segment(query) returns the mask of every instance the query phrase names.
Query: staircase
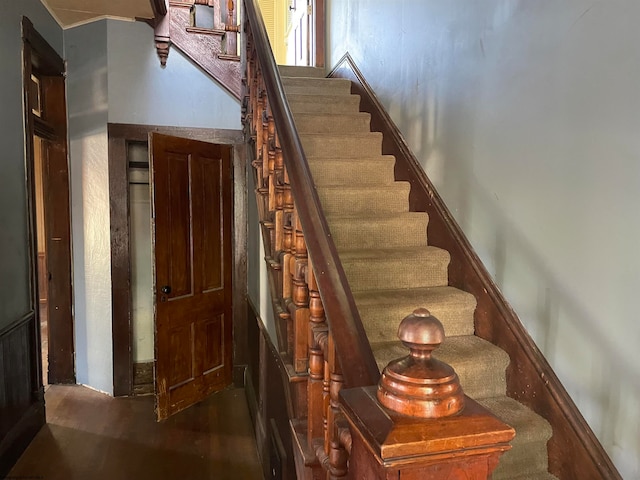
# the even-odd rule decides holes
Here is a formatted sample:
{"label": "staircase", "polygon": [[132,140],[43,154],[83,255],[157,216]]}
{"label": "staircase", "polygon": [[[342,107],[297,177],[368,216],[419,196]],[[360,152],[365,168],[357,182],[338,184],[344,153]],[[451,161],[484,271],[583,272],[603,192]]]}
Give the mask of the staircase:
{"label": "staircase", "polygon": [[370,131],[369,114],[359,112],[359,97],[352,94],[349,80],[324,78],[322,69],[299,67],[279,67],[288,100],[332,235],[351,288],[370,343],[380,370],[390,361],[406,354],[406,349],[396,340],[397,320],[419,306],[426,306],[443,324],[448,338],[435,355],[453,366],[459,376],[465,392],[517,430],[512,449],[502,456],[493,479],[554,479],[547,471],[547,443],[552,433],[548,422],[523,405],[506,396],[505,370],[510,360],[505,351],[474,335],[475,297],[448,285],[449,252],[427,244],[428,213],[409,211],[409,183],[394,181],[394,157],[382,155],[382,134]]}

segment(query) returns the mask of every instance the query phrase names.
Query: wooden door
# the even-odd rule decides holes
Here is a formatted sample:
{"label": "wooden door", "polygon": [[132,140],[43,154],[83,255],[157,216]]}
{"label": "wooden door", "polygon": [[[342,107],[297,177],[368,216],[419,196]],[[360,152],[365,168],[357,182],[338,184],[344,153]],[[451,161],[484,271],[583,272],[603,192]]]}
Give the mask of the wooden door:
{"label": "wooden door", "polygon": [[325,59],[324,47],[325,39],[325,0],[289,0],[289,12],[287,24],[287,65],[324,67]]}
{"label": "wooden door", "polygon": [[231,147],[157,134],[150,134],[154,260],[156,384],[156,413],[159,421],[200,401],[210,394],[230,384],[232,376],[232,297],[231,286],[232,272],[231,221]]}
{"label": "wooden door", "polygon": [[291,0],[290,11],[291,9],[290,21],[290,25],[288,44],[288,63],[299,66],[309,66],[311,61],[310,49],[311,45],[311,38],[310,17],[312,12],[312,8],[310,0]]}

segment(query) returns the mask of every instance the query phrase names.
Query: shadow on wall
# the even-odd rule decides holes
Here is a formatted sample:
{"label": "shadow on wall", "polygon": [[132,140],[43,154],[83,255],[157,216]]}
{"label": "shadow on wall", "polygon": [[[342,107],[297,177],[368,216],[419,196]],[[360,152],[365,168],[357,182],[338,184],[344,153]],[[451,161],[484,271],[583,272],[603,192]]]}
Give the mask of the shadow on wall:
{"label": "shadow on wall", "polygon": [[567,286],[560,282],[545,264],[528,238],[511,223],[492,195],[472,179],[467,184],[468,204],[472,206],[472,212],[463,228],[481,220],[484,232],[492,232],[493,239],[483,243],[494,248],[478,253],[490,270],[498,286],[513,304],[525,308],[519,315],[525,326],[556,372],[607,451],[618,465],[628,465],[638,459],[617,458],[616,452],[623,442],[625,452],[640,450],[640,406],[636,400],[640,395],[640,372],[615,343],[607,331],[611,326],[604,312],[596,308],[591,309],[574,298]]}
{"label": "shadow on wall", "polygon": [[[409,104],[396,96],[381,92],[381,97],[394,99],[387,109],[414,149],[417,158],[423,159],[423,166],[438,190],[446,193],[446,204],[470,239],[474,240],[474,247],[505,296],[514,306],[526,328],[550,363],[593,430],[622,473],[636,471],[638,460],[632,453],[640,450],[640,406],[636,399],[640,397],[640,372],[611,334],[611,328],[625,328],[628,319],[608,319],[605,312],[598,309],[596,298],[593,305],[586,305],[578,300],[567,285],[558,279],[530,239],[510,219],[493,193],[483,188],[474,171],[478,99],[470,94],[459,95],[462,85],[469,85],[470,78],[459,77],[445,86],[436,80],[428,86],[415,86],[420,92],[408,93],[414,100]],[[443,106],[437,102],[442,98],[457,99]]]}

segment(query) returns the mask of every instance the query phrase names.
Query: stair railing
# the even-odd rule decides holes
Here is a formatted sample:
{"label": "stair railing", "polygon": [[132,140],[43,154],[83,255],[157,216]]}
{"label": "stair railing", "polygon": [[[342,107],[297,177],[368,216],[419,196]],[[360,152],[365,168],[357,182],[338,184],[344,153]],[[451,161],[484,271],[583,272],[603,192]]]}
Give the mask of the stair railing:
{"label": "stair railing", "polygon": [[[352,387],[375,384],[379,377],[379,372],[355,304],[318,198],[307,161],[285,95],[263,22],[255,0],[245,0],[247,24],[246,95],[245,123],[249,126],[251,136],[255,137],[256,153],[255,163],[259,171],[258,188],[260,194],[268,196],[269,212],[264,212],[266,217],[272,216],[273,225],[266,226],[273,237],[271,248],[272,260],[284,251],[284,235],[292,233],[295,225],[295,241],[292,246],[298,257],[299,271],[293,271],[294,284],[303,281],[303,274],[311,275],[311,269],[303,266],[307,250],[313,260],[315,280],[328,324],[334,336],[340,364],[347,369],[343,372],[346,385]],[[306,298],[300,292],[299,302],[306,303]],[[292,219],[285,223],[285,212]],[[303,289],[302,285],[296,285],[297,289]]]}
{"label": "stair railing", "polygon": [[287,101],[263,21],[255,0],[244,0],[245,22],[244,27],[246,46],[243,113],[246,135],[255,148],[252,154],[259,214],[268,266],[274,279],[272,296],[275,310],[280,321],[279,332],[281,348],[288,357],[295,375],[306,377],[295,396],[296,420],[292,421],[306,468],[328,470],[335,479],[346,475],[350,436],[347,424],[340,414],[339,393],[343,387],[358,387],[376,385],[380,375],[318,197],[304,152]]}
{"label": "stair railing", "polygon": [[431,358],[431,352],[444,339],[444,327],[424,309],[418,309],[401,323],[400,338],[412,352],[410,356],[388,365],[379,384],[380,374],[330,232],[292,116],[256,0],[244,0],[245,9],[244,36],[246,47],[243,105],[243,120],[256,183],[256,197],[272,291],[273,306],[277,315],[279,348],[288,365],[293,409],[291,422],[297,478],[399,478],[405,471],[413,478],[486,479],[497,464],[499,455],[510,448],[508,444],[515,432],[462,393],[452,369]]}

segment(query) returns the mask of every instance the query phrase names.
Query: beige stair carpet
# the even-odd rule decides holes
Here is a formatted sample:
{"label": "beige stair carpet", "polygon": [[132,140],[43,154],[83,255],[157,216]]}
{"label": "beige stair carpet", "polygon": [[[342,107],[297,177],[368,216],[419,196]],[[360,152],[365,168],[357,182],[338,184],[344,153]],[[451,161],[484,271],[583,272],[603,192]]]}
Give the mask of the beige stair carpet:
{"label": "beige stair carpet", "polygon": [[417,307],[425,306],[444,324],[447,338],[435,355],[453,366],[460,378],[464,391],[517,430],[510,451],[503,455],[493,479],[554,479],[547,471],[547,444],[552,432],[549,424],[525,406],[506,396],[505,370],[510,360],[504,351],[474,335],[473,317],[476,304],[474,296],[448,285],[449,252],[427,244],[428,214],[409,211],[409,183],[395,181],[393,171],[395,158],[381,154],[382,134],[370,131],[369,114],[359,112],[359,97],[351,94],[350,82],[342,79],[326,79],[321,69],[305,67],[279,67],[290,107],[311,169],[321,202],[380,370],[391,360],[404,356],[408,353],[396,338],[399,321]]}

